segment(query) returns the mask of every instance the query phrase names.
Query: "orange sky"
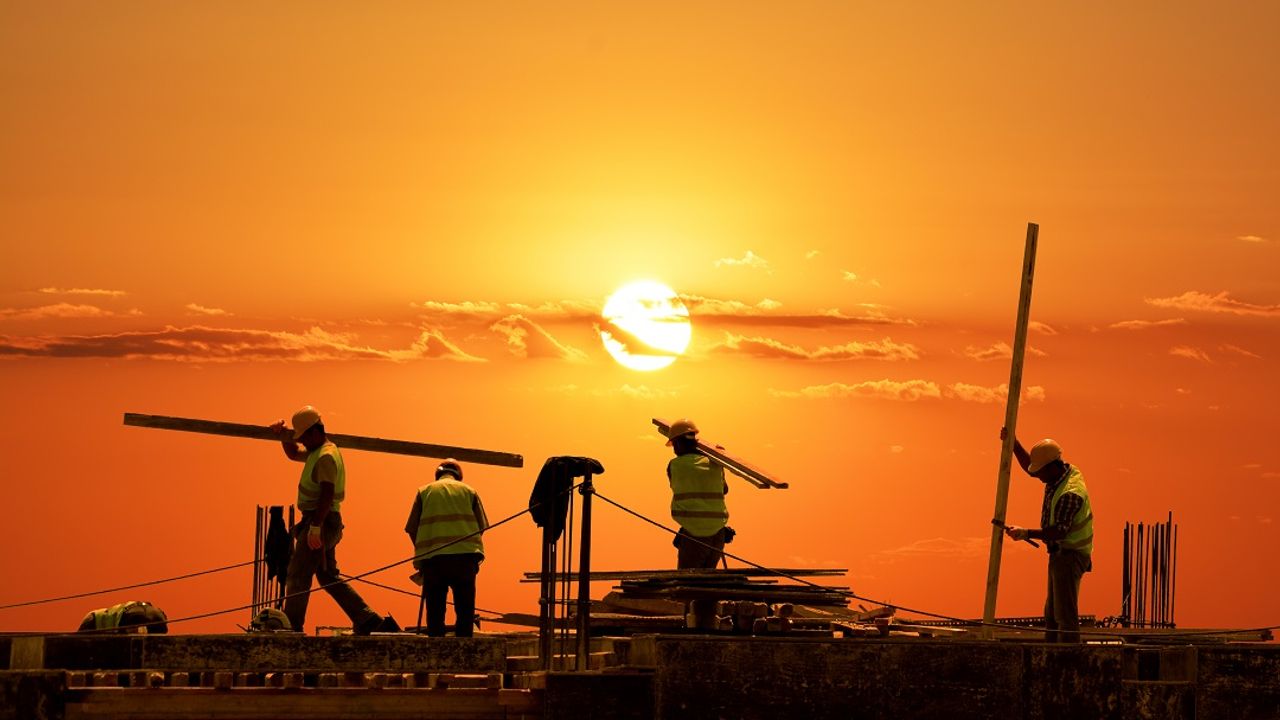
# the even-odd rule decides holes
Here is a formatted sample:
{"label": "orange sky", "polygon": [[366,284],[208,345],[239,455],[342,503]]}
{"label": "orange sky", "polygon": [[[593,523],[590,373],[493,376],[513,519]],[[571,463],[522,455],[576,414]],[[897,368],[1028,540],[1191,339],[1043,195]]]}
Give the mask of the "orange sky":
{"label": "orange sky", "polygon": [[[291,501],[297,469],[268,443],[123,428],[123,411],[266,423],[308,402],[321,407],[331,430],[522,452],[526,469],[467,468],[494,519],[523,508],[543,457],[589,453],[606,464],[600,491],[654,517],[666,518],[665,451],[648,418],[692,415],[708,435],[793,483],[788,492],[759,492],[738,481],[729,498],[737,552],[767,564],[849,567],[851,587],[868,596],[960,615],[980,615],[1003,404],[989,391],[1006,381],[1026,221],[1042,224],[1027,384],[1041,389],[1022,408],[1020,436],[1058,438],[1089,481],[1099,534],[1081,609],[1100,616],[1118,613],[1123,521],[1179,520],[1178,623],[1210,627],[1273,625],[1280,473],[1273,434],[1280,336],[1280,55],[1273,38],[1280,16],[1276,3],[1085,4],[1051,10],[1021,3],[717,3],[297,4],[46,3],[0,7],[0,215],[0,435],[11,511],[0,532],[0,604],[176,574],[249,559],[253,505]],[[657,374],[627,371],[606,355],[592,326],[607,295],[635,278],[661,279],[690,300],[694,338],[690,355]],[[348,453],[347,536],[338,552],[345,572],[359,572],[409,555],[401,525],[429,461]],[[0,613],[0,630],[70,628],[91,608],[139,595],[180,616],[247,602],[248,573],[231,573],[149,591]],[[515,581],[538,562],[536,529],[525,519],[490,535],[478,603],[488,609],[534,612],[534,588]],[[594,556],[602,569],[672,566],[670,539],[602,507]],[[1006,546],[999,613],[1033,615],[1043,606],[1044,558],[1026,546]],[[1012,523],[1038,519],[1040,485],[1017,473],[1009,502]],[[414,601],[370,589],[373,605],[411,620]],[[181,625],[181,631],[233,631],[238,615]],[[321,597],[307,620],[338,623],[337,606]],[[409,587],[400,569],[378,579]]]}

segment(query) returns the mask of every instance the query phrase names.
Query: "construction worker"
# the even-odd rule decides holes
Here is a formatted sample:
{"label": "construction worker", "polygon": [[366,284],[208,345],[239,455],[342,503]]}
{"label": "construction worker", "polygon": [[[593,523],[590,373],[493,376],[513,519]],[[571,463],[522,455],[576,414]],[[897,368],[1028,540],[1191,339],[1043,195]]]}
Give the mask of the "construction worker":
{"label": "construction worker", "polygon": [[668,463],[667,474],[672,491],[671,516],[681,526],[674,543],[678,551],[678,569],[714,569],[721,561],[726,540],[728,513],[725,497],[728,491],[723,468],[696,450],[698,427],[689,419],[679,419],[671,425],[667,445],[672,447],[676,457]]}
{"label": "construction worker", "polygon": [[[1004,530],[1013,540],[1039,539],[1045,541],[1048,553],[1048,588],[1045,606],[1046,642],[1079,643],[1079,591],[1083,574],[1092,570],[1093,518],[1089,496],[1081,470],[1062,461],[1062,448],[1055,440],[1045,439],[1035,444],[1029,453],[1015,437],[1014,452],[1019,464],[1028,474],[1044,483],[1045,489],[1039,530],[1009,525]],[[1001,428],[1001,440],[1005,439],[1008,430]]]}
{"label": "construction worker", "polygon": [[120,632],[139,632],[151,634],[167,634],[167,617],[161,609],[145,601],[130,601],[94,610],[85,615],[77,631],[97,631],[116,630]]}
{"label": "construction worker", "polygon": [[435,481],[418,488],[405,528],[415,548],[414,566],[419,571],[414,580],[421,580],[426,608],[427,636],[442,638],[445,634],[445,613],[448,593],[452,589],[455,614],[454,634],[458,637],[472,637],[475,612],[476,577],[484,557],[482,534],[489,525],[479,494],[463,481],[463,470],[456,460],[446,459],[435,469]]}
{"label": "construction worker", "polygon": [[328,440],[319,411],[308,404],[294,413],[290,430],[281,419],[271,426],[281,438],[283,450],[289,459],[304,464],[298,485],[296,505],[302,512],[302,519],[292,530],[297,540],[288,567],[285,588],[286,596],[283,610],[292,628],[299,631],[303,630],[313,577],[317,579],[348,616],[357,635],[366,635],[380,628],[384,619],[369,607],[357,592],[339,578],[335,549],[344,534],[340,508],[345,496],[345,469],[341,453],[335,444]]}

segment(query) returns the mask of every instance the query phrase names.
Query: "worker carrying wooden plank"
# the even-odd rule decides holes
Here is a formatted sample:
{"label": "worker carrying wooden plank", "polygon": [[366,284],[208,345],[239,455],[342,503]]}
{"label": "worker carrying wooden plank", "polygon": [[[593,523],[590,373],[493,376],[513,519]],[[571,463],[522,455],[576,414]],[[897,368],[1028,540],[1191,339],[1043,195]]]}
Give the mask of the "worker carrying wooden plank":
{"label": "worker carrying wooden plank", "polygon": [[[1079,643],[1079,591],[1083,574],[1092,570],[1093,518],[1089,496],[1081,470],[1062,460],[1062,448],[1055,440],[1045,439],[1035,444],[1029,453],[1015,437],[1014,454],[1019,464],[1028,474],[1045,484],[1041,515],[1041,529],[1029,529],[1007,524],[1004,531],[1015,540],[1040,539],[1046,542],[1048,554],[1048,588],[1045,606],[1046,642]],[[1007,428],[1001,428],[1001,440],[1007,437]]]}
{"label": "worker carrying wooden plank", "polygon": [[728,489],[723,467],[699,451],[697,438],[698,428],[690,419],[680,419],[670,425],[667,445],[672,447],[675,457],[667,464],[667,475],[672,491],[671,516],[681,527],[674,541],[678,553],[677,560],[679,569],[713,569],[722,561],[724,545],[732,538],[733,531],[727,525],[729,515],[725,499]]}
{"label": "worker carrying wooden plank", "polygon": [[414,566],[418,570],[413,579],[422,585],[422,598],[426,606],[426,624],[428,637],[445,636],[445,616],[448,593],[452,590],[455,613],[455,637],[472,637],[475,616],[476,577],[484,557],[482,534],[489,524],[480,496],[473,488],[464,482],[461,465],[454,459],[446,459],[435,469],[435,481],[418,488],[405,528],[415,548]]}
{"label": "worker carrying wooden plank", "polygon": [[290,530],[296,539],[286,578],[286,597],[283,610],[294,630],[302,631],[314,577],[348,616],[357,635],[367,635],[376,630],[398,630],[392,617],[385,618],[370,608],[357,591],[341,580],[336,558],[336,546],[342,539],[344,529],[339,510],[345,499],[346,474],[341,452],[328,438],[318,410],[308,404],[294,413],[290,429],[282,419],[269,426],[281,442],[285,454],[290,460],[304,464],[298,484],[296,505],[302,512],[301,521]]}

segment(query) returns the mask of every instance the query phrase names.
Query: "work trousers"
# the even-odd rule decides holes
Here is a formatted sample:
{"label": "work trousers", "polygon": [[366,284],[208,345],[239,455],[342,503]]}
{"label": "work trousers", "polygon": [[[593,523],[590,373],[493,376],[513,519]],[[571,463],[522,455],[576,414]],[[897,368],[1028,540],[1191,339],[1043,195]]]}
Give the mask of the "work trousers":
{"label": "work trousers", "polygon": [[302,522],[295,527],[295,543],[286,578],[286,598],[283,609],[294,630],[303,631],[313,578],[319,580],[327,592],[339,605],[356,629],[366,628],[381,617],[369,607],[356,590],[340,580],[335,551],[342,537],[343,526],[338,512],[330,512],[326,517],[321,531],[322,549],[312,551],[307,542],[309,518],[305,513]]}
{"label": "work trousers", "polygon": [[455,614],[454,632],[456,637],[473,637],[475,611],[476,578],[483,555],[477,553],[440,554],[423,560],[419,566],[423,580],[423,595],[426,605],[427,636],[442,637],[446,634],[445,617],[448,592],[452,589]]}
{"label": "work trousers", "polygon": [[1079,624],[1079,591],[1083,574],[1091,569],[1091,557],[1083,553],[1067,550],[1059,550],[1049,554],[1048,569],[1048,584],[1044,615],[1046,624],[1045,642],[1080,643]]}
{"label": "work trousers", "polygon": [[696,537],[682,530],[680,534],[676,536],[675,544],[678,550],[677,565],[678,569],[715,569],[721,561],[725,544],[725,529],[722,528],[713,535],[706,537]]}

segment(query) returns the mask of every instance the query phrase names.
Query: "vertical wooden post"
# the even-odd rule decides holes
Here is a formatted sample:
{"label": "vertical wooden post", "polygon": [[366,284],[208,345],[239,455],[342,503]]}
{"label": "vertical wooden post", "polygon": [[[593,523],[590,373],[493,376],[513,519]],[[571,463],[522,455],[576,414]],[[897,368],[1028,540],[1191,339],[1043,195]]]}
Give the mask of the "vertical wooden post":
{"label": "vertical wooden post", "polygon": [[[989,563],[983,618],[986,623],[994,622],[1003,544],[1003,527],[1005,523],[1017,417],[1021,393],[1022,380],[1038,234],[1038,224],[1028,223],[1026,237],[1020,295],[1016,323],[1004,427],[1008,431],[1002,445],[993,518]],[[982,634],[989,640],[993,635],[991,626],[986,625]]]}
{"label": "vertical wooden post", "polygon": [[590,558],[592,539],[592,501],[594,490],[591,473],[587,471],[579,491],[583,498],[580,525],[580,557],[578,571],[577,645],[577,658],[576,667],[579,672],[589,670],[590,644],[590,581],[591,577]]}

